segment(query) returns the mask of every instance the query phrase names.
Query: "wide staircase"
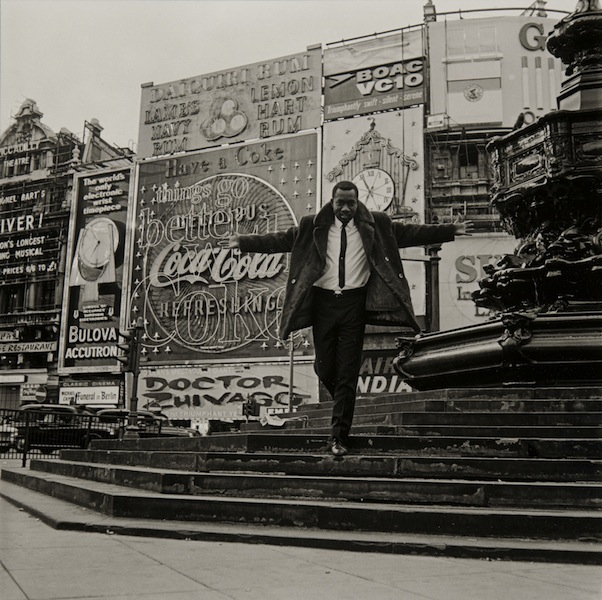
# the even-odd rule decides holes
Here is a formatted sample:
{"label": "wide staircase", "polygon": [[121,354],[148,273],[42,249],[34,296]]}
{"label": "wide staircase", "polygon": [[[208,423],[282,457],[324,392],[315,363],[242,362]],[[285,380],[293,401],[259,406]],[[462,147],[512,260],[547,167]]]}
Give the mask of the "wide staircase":
{"label": "wide staircase", "polygon": [[[350,454],[339,459],[326,452],[331,405],[326,403],[307,407],[281,426],[250,423],[241,432],[216,434],[200,438],[175,438],[98,441],[91,450],[63,450],[57,459],[32,459],[28,468],[2,468],[1,495],[43,517],[57,527],[198,539],[227,540],[385,552],[599,564],[602,558],[602,428],[602,390],[598,388],[508,388],[483,390],[455,389],[358,399]],[[68,516],[49,501],[70,504]],[[55,509],[61,518],[48,516]]]}

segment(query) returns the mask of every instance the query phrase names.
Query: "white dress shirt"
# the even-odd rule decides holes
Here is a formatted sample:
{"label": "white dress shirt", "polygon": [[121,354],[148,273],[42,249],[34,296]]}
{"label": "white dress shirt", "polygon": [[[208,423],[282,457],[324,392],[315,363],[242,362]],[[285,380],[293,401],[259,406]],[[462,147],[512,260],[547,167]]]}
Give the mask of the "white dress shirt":
{"label": "white dress shirt", "polygon": [[[347,244],[345,258],[345,285],[343,290],[349,290],[364,287],[367,283],[370,276],[370,269],[363,246],[359,231],[353,219],[346,224]],[[339,261],[341,242],[341,232],[342,222],[336,217],[334,223],[330,226],[328,234],[326,267],[319,279],[313,285],[328,290],[340,290],[339,283]]]}

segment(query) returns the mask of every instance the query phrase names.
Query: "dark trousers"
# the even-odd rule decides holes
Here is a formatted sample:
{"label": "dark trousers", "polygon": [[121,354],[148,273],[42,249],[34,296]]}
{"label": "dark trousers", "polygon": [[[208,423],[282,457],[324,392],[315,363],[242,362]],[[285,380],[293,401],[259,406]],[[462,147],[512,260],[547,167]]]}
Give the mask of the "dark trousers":
{"label": "dark trousers", "polygon": [[346,444],[353,419],[358,378],[362,362],[362,355],[365,325],[365,290],[355,290],[336,296],[331,292],[314,288],[313,315],[313,333],[316,357],[315,364],[316,374],[329,392],[334,402],[332,417],[332,436]]}

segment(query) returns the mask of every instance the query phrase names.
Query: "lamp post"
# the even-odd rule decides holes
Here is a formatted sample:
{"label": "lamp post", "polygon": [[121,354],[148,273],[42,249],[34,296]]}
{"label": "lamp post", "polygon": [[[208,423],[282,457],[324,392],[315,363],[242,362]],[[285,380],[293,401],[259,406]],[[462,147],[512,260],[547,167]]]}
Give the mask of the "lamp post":
{"label": "lamp post", "polygon": [[140,334],[144,327],[144,319],[139,317],[130,332],[129,362],[126,369],[132,374],[132,386],[129,406],[128,423],[124,435],[124,439],[134,439],[139,437],[139,428],[137,422],[137,408],[138,400],[137,396],[138,380],[140,371],[139,367],[140,351]]}
{"label": "lamp post", "polygon": [[434,332],[440,330],[440,291],[439,266],[441,258],[438,253],[441,249],[441,245],[427,245],[428,261],[426,268],[427,298],[427,315],[428,331]]}
{"label": "lamp post", "polygon": [[288,346],[289,354],[289,384],[288,407],[288,413],[293,412],[294,379],[294,352],[302,345],[307,348],[310,344],[305,334],[301,334],[299,339],[295,342],[296,332],[291,332],[288,339],[284,344]]}

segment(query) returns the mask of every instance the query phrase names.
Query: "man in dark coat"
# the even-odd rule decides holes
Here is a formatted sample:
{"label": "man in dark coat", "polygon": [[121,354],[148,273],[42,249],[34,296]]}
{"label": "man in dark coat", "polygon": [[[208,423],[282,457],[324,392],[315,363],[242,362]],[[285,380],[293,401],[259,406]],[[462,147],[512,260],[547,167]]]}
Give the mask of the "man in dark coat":
{"label": "man in dark coat", "polygon": [[315,367],[317,375],[333,398],[332,432],[330,446],[332,453],[338,456],[346,454],[349,432],[352,423],[358,378],[361,365],[365,324],[412,328],[417,334],[420,330],[412,308],[409,286],[404,274],[399,248],[453,241],[455,235],[470,235],[473,227],[471,221],[441,225],[417,225],[394,222],[384,212],[371,212],[358,199],[358,188],[351,182],[341,181],[334,186],[331,201],[315,215],[303,217],[298,225],[283,232],[260,235],[232,235],[228,246],[248,252],[276,253],[291,252],[290,265],[279,334],[285,340],[292,331],[312,326],[316,356]]}

